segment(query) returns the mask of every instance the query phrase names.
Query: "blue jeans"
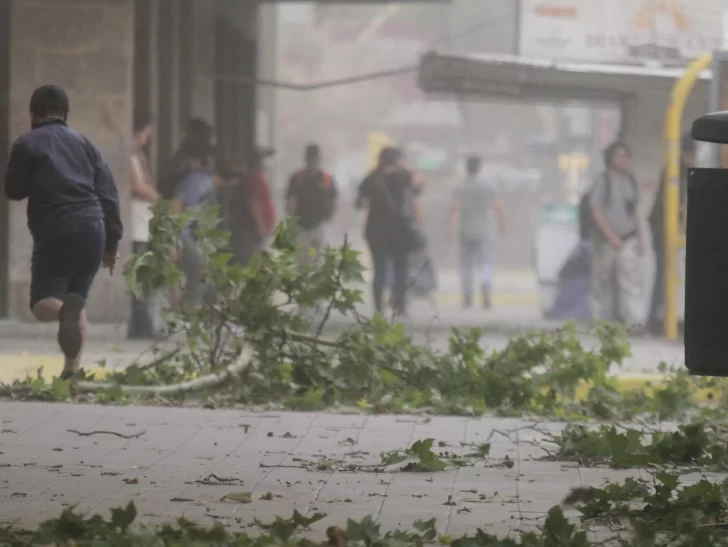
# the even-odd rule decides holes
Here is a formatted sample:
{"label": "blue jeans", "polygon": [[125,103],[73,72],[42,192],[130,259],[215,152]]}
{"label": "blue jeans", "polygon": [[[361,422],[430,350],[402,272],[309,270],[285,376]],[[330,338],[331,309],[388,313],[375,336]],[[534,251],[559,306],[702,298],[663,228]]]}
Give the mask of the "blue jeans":
{"label": "blue jeans", "polygon": [[89,219],[70,222],[57,230],[34,235],[31,265],[31,274],[30,305],[32,309],[38,301],[48,298],[62,299],[68,294],[74,294],[86,299],[102,261],[105,247],[105,229],[102,221]]}
{"label": "blue jeans", "polygon": [[473,269],[478,273],[480,282],[480,288],[483,290],[490,290],[493,278],[492,256],[492,248],[490,240],[473,240],[461,238],[460,243],[460,269],[462,289],[464,301],[467,305],[472,302],[473,294]]}

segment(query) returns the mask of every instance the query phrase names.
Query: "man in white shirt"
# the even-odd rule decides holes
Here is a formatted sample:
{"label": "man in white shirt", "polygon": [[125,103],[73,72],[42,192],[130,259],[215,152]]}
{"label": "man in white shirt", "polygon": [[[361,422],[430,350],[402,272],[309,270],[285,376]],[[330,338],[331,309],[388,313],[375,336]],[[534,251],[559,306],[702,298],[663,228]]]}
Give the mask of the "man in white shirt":
{"label": "man in white shirt", "polygon": [[492,304],[492,295],[493,267],[492,252],[493,238],[491,225],[492,211],[496,214],[497,225],[500,235],[505,231],[505,219],[503,207],[494,184],[481,176],[481,158],[471,155],[467,160],[467,174],[464,182],[455,188],[450,211],[450,240],[458,232],[460,252],[460,264],[464,307],[469,308],[473,302],[472,270],[475,269],[479,274],[483,308],[490,308]]}
{"label": "man in white shirt", "polygon": [[[152,182],[151,172],[145,149],[151,137],[152,129],[152,119],[149,113],[142,111],[134,111],[134,134],[132,146],[132,170],[131,181],[132,197],[130,207],[131,218],[130,229],[134,253],[146,246],[150,237],[149,224],[153,216],[152,206],[159,199],[159,195]],[[162,323],[160,306],[161,295],[156,291],[148,291],[143,302],[132,296],[132,311],[128,328],[128,339],[145,339],[157,337],[163,327]]]}

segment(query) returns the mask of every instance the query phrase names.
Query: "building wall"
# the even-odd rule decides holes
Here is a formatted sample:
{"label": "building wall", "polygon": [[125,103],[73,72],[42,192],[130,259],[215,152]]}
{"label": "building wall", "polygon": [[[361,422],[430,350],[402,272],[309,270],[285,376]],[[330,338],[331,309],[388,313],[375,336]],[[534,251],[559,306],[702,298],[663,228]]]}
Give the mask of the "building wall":
{"label": "building wall", "polygon": [[[11,40],[10,45],[10,93],[8,105],[10,112],[10,135],[12,140],[29,129],[28,102],[33,89],[45,83],[60,85],[67,90],[71,104],[70,125],[86,135],[99,147],[115,175],[122,202],[122,213],[126,214],[129,195],[129,164],[132,102],[133,36],[133,0],[4,0],[11,2],[10,17]],[[32,243],[26,224],[25,203],[11,203],[10,208],[10,239],[9,268],[10,316],[17,318],[29,318],[29,267]],[[92,320],[118,320],[126,317],[128,305],[122,277],[118,272],[114,278],[101,272],[89,301],[89,315]],[[121,252],[127,257],[129,245],[125,241]]]}
{"label": "building wall", "polygon": [[[200,117],[213,124],[222,118],[226,123],[226,133],[235,135],[238,143],[250,144],[255,133],[255,93],[250,83],[238,84],[246,100],[233,100],[234,116],[227,120],[217,104],[219,61],[217,53],[223,54],[228,66],[239,63],[254,71],[256,66],[255,31],[257,24],[257,4],[236,0],[50,0],[0,0],[9,3],[9,96],[7,106],[10,142],[29,129],[28,100],[34,88],[51,82],[67,89],[71,105],[69,124],[90,138],[101,150],[109,164],[119,187],[123,218],[128,218],[132,116],[135,105],[152,112],[157,126],[154,141],[150,149],[153,163],[161,170],[179,144],[187,121],[193,117]],[[8,314],[15,319],[32,319],[28,306],[32,241],[26,225],[25,203],[10,203],[9,208]],[[92,321],[122,321],[127,318],[130,306],[121,272],[112,277],[101,271],[89,300],[89,316]],[[222,19],[240,31],[247,43],[246,58],[241,58],[237,50],[217,49],[217,22]],[[122,259],[129,257],[130,246],[126,238],[122,246]],[[242,77],[254,77],[243,70]]]}

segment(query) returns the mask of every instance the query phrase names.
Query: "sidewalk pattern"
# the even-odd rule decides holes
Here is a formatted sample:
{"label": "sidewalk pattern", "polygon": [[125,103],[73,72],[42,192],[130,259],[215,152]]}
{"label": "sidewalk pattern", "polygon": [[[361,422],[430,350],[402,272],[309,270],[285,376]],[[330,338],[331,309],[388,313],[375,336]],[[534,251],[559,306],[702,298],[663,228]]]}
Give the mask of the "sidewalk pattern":
{"label": "sidewalk pattern", "polygon": [[[517,527],[536,527],[550,507],[560,503],[573,486],[601,485],[605,479],[621,480],[638,472],[578,468],[535,460],[544,453],[537,444],[542,435],[517,419],[418,418],[410,417],[284,413],[257,414],[235,411],[142,407],[119,407],[1,402],[2,430],[0,437],[0,522],[15,522],[28,527],[59,514],[63,508],[76,504],[79,510],[107,514],[107,509],[135,501],[143,523],[162,523],[181,516],[209,525],[216,521],[233,528],[298,512],[323,512],[330,516],[315,525],[314,534],[320,537],[328,526],[372,515],[386,528],[406,528],[419,519],[436,517],[440,531],[458,535],[481,527],[490,533],[505,534]],[[380,452],[406,448],[416,440],[432,437],[442,444],[441,450],[462,451],[461,443],[492,443],[490,464],[508,457],[516,463],[512,469],[488,466],[488,462],[440,473],[391,473],[327,471],[326,461],[339,458],[359,465],[380,464]],[[252,492],[252,504],[221,502],[225,495],[237,492]],[[126,439],[112,434],[80,435],[67,429],[87,434],[97,430],[139,437]],[[304,461],[321,463],[321,470],[309,471],[301,468]],[[561,427],[558,423],[538,426],[556,433]]]}

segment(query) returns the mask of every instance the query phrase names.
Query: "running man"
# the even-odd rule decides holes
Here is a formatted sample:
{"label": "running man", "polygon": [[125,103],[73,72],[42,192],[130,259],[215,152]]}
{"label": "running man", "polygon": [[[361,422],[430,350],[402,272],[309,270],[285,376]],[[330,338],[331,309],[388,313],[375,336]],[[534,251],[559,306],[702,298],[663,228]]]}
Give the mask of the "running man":
{"label": "running man", "polygon": [[94,279],[102,263],[112,275],[119,257],[118,246],[123,230],[120,214],[118,192],[112,175],[98,149],[87,139],[67,126],[69,102],[64,90],[51,84],[35,89],[30,101],[31,131],[16,139],[11,151],[5,179],[5,191],[8,199],[19,201],[27,199],[28,224],[33,240],[31,267],[30,307],[35,317],[42,322],[59,322],[58,344],[66,357],[61,379],[69,379],[79,370],[86,333],[85,303]]}

